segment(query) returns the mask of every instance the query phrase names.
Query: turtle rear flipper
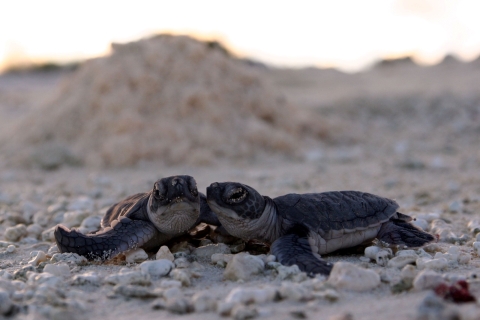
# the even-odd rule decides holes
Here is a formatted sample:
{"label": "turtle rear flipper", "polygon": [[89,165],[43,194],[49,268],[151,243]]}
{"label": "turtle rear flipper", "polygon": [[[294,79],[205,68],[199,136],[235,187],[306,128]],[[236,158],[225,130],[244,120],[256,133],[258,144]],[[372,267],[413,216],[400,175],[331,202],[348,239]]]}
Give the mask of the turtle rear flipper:
{"label": "turtle rear flipper", "polygon": [[295,234],[289,234],[279,238],[275,241],[273,243],[270,248],[271,254],[275,255],[278,261],[279,262],[284,265],[289,266],[296,264],[302,272],[306,272],[309,276],[313,276],[315,274],[320,274],[329,275],[333,266],[333,265],[313,254],[307,236]]}
{"label": "turtle rear flipper", "polygon": [[389,244],[396,245],[404,245],[408,247],[419,247],[424,245],[434,240],[433,236],[417,228],[411,224],[402,220],[395,219],[391,219],[391,220],[383,224],[380,229],[377,236],[378,239]]}
{"label": "turtle rear flipper", "polygon": [[55,229],[54,234],[58,248],[62,252],[72,252],[86,257],[91,260],[96,259],[106,260],[113,257],[119,253],[126,251],[130,249],[140,247],[154,237],[158,232],[152,223],[141,220],[132,220],[123,216],[113,227],[94,234],[85,235],[75,230],[71,230],[59,224]]}

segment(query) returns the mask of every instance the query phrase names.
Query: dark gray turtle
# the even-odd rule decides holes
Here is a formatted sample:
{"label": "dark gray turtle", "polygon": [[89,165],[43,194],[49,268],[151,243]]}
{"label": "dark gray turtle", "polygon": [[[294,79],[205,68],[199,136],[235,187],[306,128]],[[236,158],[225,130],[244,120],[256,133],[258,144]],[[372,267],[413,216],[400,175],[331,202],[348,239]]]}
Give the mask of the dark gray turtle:
{"label": "dark gray turtle", "polygon": [[57,245],[61,252],[73,252],[91,259],[99,258],[105,260],[113,257],[120,253],[133,248],[141,247],[147,250],[157,248],[174,237],[180,235],[201,222],[205,222],[210,224],[219,225],[218,220],[209,208],[204,195],[198,192],[195,179],[190,176],[185,175],[164,178],[157,181],[150,192],[135,194],[111,206],[101,221],[102,230],[91,234],[83,234],[74,229],[70,230],[62,225],[58,225],[54,232]]}
{"label": "dark gray turtle", "polygon": [[329,274],[333,265],[321,259],[319,255],[329,253],[339,249],[352,247],[376,239],[389,244],[410,247],[419,247],[433,240],[433,236],[418,229],[410,223],[411,217],[397,212],[398,204],[392,200],[367,193],[355,191],[339,191],[303,194],[289,194],[272,199],[261,195],[253,188],[237,182],[212,183],[207,189],[207,203],[218,217],[222,225],[231,235],[248,240],[255,239],[271,244],[271,253],[276,256],[279,262],[285,265],[297,264],[301,270],[311,274]]}

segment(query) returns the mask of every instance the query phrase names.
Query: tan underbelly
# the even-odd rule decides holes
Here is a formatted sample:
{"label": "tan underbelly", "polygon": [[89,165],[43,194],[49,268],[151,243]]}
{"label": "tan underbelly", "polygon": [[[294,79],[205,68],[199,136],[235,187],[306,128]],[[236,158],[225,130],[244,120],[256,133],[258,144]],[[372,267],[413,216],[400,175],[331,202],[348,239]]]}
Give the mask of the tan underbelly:
{"label": "tan underbelly", "polygon": [[327,233],[323,237],[316,233],[310,233],[309,238],[309,243],[314,253],[323,254],[329,253],[343,248],[347,248],[356,246],[361,244],[369,240],[373,240],[377,235],[381,225],[374,226],[363,230],[358,230],[350,232],[338,231]]}

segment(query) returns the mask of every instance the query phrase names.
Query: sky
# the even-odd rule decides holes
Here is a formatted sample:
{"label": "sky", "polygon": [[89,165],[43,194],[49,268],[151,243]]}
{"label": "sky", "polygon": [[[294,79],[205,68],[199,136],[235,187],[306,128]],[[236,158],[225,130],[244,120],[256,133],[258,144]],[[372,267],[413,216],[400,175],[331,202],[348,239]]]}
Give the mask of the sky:
{"label": "sky", "polygon": [[358,71],[380,59],[412,56],[418,63],[433,64],[441,61],[445,54],[452,54],[464,60],[472,60],[480,54],[480,0],[370,0],[292,1],[250,0],[234,1],[216,0],[138,1],[104,0],[62,1],[46,0],[38,1],[0,0],[0,69],[28,62],[66,62],[109,54],[111,42],[127,42],[158,33],[188,34],[201,39],[217,39],[239,56],[246,57],[279,66],[298,67],[312,66],[323,67],[334,67],[347,71]]}

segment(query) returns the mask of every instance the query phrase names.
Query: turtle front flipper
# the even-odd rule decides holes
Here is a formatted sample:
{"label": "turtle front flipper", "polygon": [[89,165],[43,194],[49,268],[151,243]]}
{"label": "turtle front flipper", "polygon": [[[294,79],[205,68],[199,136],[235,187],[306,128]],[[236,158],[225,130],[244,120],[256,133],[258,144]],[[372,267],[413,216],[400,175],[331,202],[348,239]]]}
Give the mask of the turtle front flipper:
{"label": "turtle front flipper", "polygon": [[91,260],[96,259],[106,260],[111,258],[124,251],[142,246],[155,236],[158,232],[152,223],[141,220],[133,220],[123,217],[112,223],[112,228],[107,228],[95,234],[83,234],[74,229],[70,230],[62,225],[58,225],[55,229],[54,234],[58,248],[62,252],[70,252],[79,254]]}
{"label": "turtle front flipper", "polygon": [[410,223],[404,220],[396,219],[392,219],[382,224],[382,225],[377,235],[378,239],[389,244],[396,245],[403,245],[407,247],[420,247],[436,239],[430,234],[419,229]]}
{"label": "turtle front flipper", "polygon": [[333,265],[320,258],[313,253],[307,237],[306,235],[301,235],[293,233],[281,237],[274,241],[270,248],[271,254],[276,255],[277,261],[284,265],[289,266],[296,264],[302,272],[306,272],[309,276],[313,276],[316,274],[320,274],[329,275],[333,266]]}

